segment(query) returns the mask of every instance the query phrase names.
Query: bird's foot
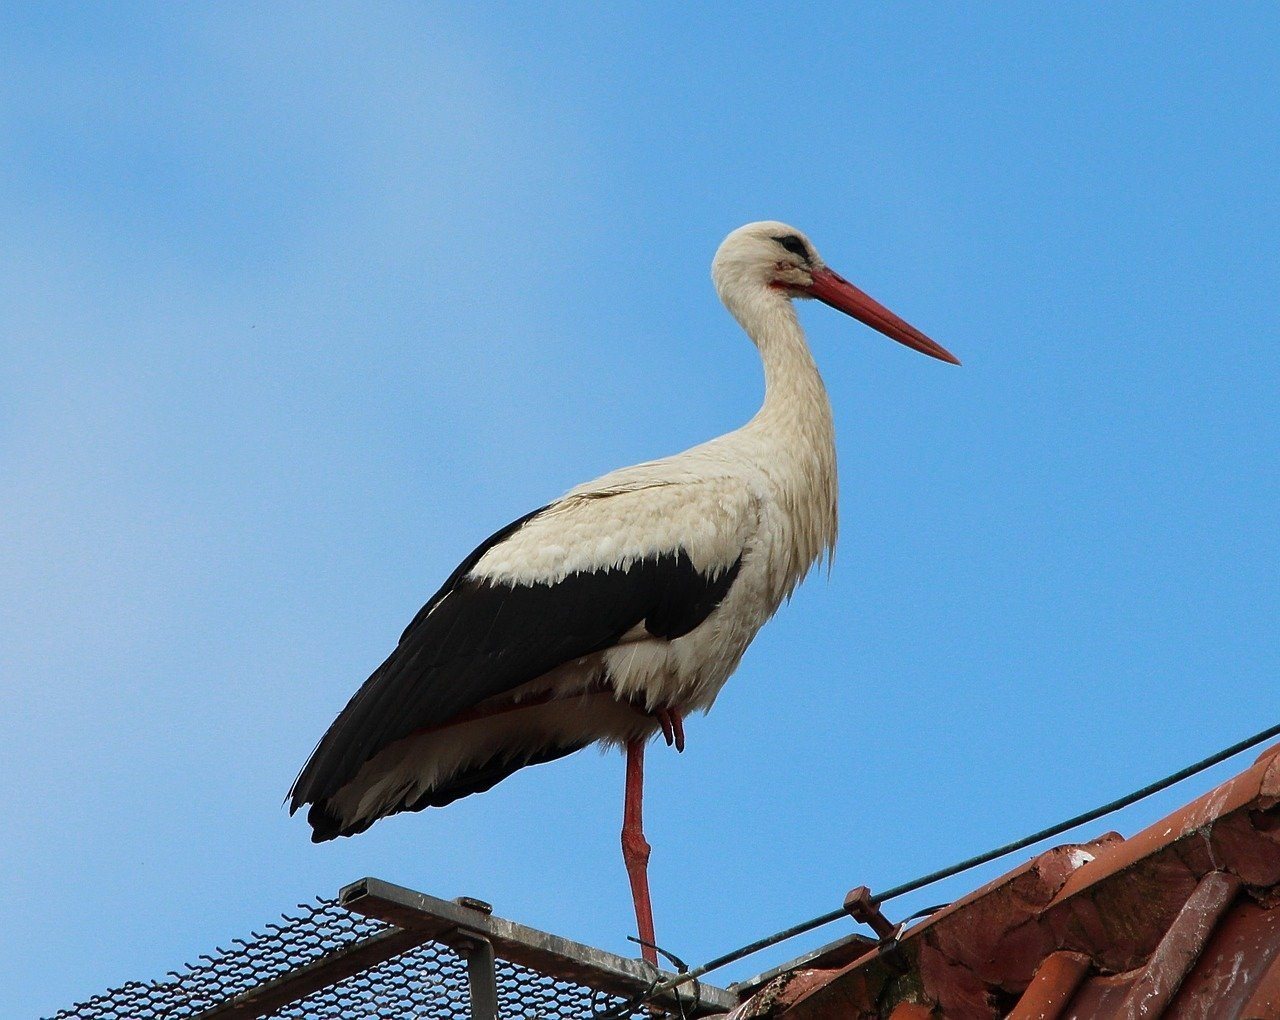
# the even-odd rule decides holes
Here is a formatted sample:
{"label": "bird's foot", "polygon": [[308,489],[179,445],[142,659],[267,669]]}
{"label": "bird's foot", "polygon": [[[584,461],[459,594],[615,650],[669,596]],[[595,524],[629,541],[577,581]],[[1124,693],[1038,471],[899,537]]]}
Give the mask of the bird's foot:
{"label": "bird's foot", "polygon": [[664,739],[668,746],[674,746],[678,753],[684,753],[686,740],[683,727],[683,715],[679,710],[671,708],[663,708],[655,711],[651,714],[658,722],[661,727]]}

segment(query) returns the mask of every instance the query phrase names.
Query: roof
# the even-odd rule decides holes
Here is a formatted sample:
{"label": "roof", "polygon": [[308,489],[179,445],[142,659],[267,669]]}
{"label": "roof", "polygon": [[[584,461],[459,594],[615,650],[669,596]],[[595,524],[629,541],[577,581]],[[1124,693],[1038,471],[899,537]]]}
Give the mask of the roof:
{"label": "roof", "polygon": [[810,1020],[837,1017],[853,1020],[985,1020],[1000,1017],[1022,1020],[1118,1018],[1280,1018],[1280,744],[1265,751],[1253,767],[1127,840],[1110,832],[1090,842],[1053,847],[891,939],[870,946],[849,940],[771,979],[727,1016],[728,1020]]}

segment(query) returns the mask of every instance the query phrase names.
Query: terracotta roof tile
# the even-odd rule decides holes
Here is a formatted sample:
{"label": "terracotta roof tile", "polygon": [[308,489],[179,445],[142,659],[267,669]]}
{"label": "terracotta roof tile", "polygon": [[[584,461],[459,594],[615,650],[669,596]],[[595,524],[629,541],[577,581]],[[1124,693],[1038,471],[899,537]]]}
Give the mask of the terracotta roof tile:
{"label": "terracotta roof tile", "polygon": [[805,959],[805,966],[775,978],[730,1015],[736,1020],[923,1020],[926,1016],[960,1020],[1053,1020],[1131,1017],[1222,1020],[1280,1017],[1280,746],[1263,753],[1253,767],[1127,840],[1112,832],[1090,842],[1049,849],[909,929],[897,942],[878,946],[849,961],[858,944],[846,942]]}

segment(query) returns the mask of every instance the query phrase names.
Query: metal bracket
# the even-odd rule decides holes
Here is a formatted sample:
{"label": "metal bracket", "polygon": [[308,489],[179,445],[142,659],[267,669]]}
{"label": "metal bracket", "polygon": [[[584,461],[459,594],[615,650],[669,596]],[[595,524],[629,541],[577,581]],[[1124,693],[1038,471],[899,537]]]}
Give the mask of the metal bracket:
{"label": "metal bracket", "polygon": [[873,929],[882,943],[894,939],[901,927],[889,921],[881,911],[878,903],[872,895],[870,890],[866,885],[856,887],[847,894],[844,901],[844,909],[856,921],[867,925]]}
{"label": "metal bracket", "polygon": [[[463,956],[467,963],[471,1016],[471,1020],[498,1020],[498,995],[495,952],[492,943],[482,935],[460,927],[457,931],[461,937],[449,940],[455,950]],[[454,903],[469,910],[473,910],[487,917],[492,915],[492,905],[474,897],[461,896],[454,899]]]}
{"label": "metal bracket", "polygon": [[910,920],[895,924],[886,918],[868,887],[860,886],[854,888],[845,897],[844,908],[854,920],[867,925],[873,929],[878,939],[877,951],[881,959],[892,969],[905,972],[910,966],[903,960],[900,951],[900,940]]}

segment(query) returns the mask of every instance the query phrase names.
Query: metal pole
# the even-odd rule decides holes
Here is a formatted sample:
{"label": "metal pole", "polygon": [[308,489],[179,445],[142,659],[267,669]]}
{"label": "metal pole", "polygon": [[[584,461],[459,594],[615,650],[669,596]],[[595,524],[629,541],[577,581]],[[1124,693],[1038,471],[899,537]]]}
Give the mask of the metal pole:
{"label": "metal pole", "polygon": [[471,1014],[471,1020],[498,1020],[498,998],[496,978],[496,963],[493,945],[485,938],[469,936],[455,945],[467,961]]}

